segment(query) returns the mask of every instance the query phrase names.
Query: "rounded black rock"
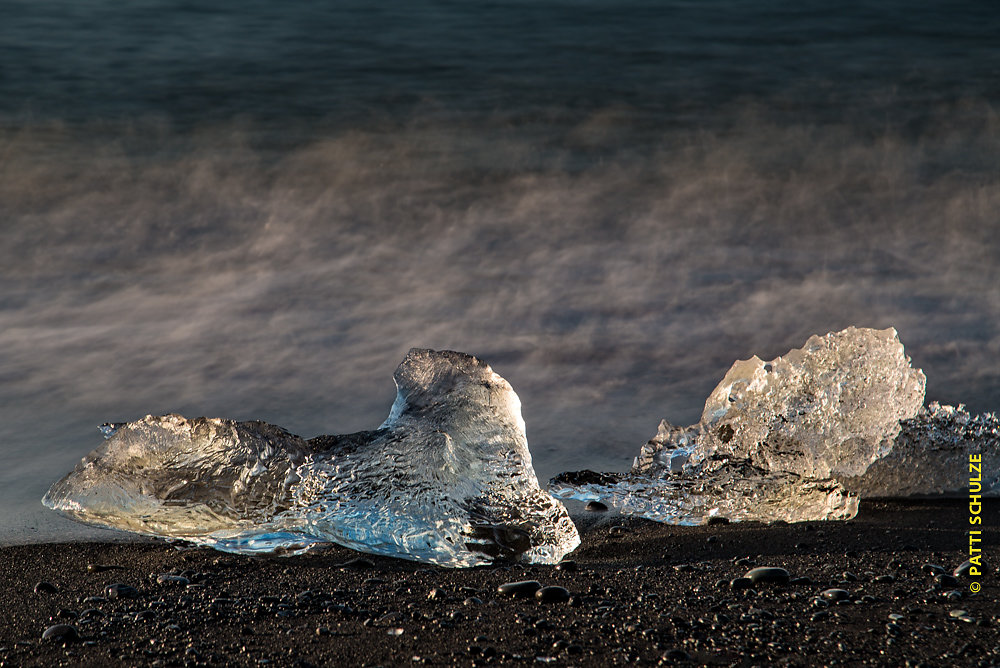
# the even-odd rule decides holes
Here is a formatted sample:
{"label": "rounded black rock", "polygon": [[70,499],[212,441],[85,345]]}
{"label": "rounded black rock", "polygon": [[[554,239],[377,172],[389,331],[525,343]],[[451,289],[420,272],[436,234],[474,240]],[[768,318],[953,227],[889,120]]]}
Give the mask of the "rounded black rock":
{"label": "rounded black rock", "polygon": [[954,569],[953,574],[956,577],[965,577],[970,575],[971,570],[974,565],[971,560],[967,560],[960,565]]}
{"label": "rounded black rock", "polygon": [[750,579],[755,584],[767,583],[780,584],[787,584],[790,580],[790,576],[787,570],[777,567],[759,567],[748,571],[745,577]]}
{"label": "rounded black rock", "polygon": [[820,594],[823,598],[829,601],[835,602],[843,600],[848,600],[850,597],[850,593],[844,589],[832,588],[824,591]]}
{"label": "rounded black rock", "polygon": [[46,628],[42,635],[42,639],[46,641],[67,643],[77,641],[81,638],[75,626],[64,624],[56,624]]}
{"label": "rounded black rock", "polygon": [[566,572],[576,572],[578,569],[577,563],[572,560],[563,560],[556,565],[556,570]]}
{"label": "rounded black rock", "polygon": [[750,578],[746,577],[739,577],[731,580],[729,583],[730,588],[735,591],[744,590],[751,588],[753,584],[753,582]]}
{"label": "rounded black rock", "polygon": [[586,504],[585,508],[587,511],[598,512],[608,511],[608,506],[602,502],[598,501],[591,501]]}
{"label": "rounded black rock", "polygon": [[37,594],[50,594],[55,593],[58,591],[57,587],[53,584],[45,581],[41,581],[36,583],[34,587],[34,592]]}
{"label": "rounded black rock", "polygon": [[130,585],[119,583],[115,583],[105,587],[105,593],[109,599],[114,599],[135,598],[139,596],[138,590]]}
{"label": "rounded black rock", "polygon": [[536,592],[543,587],[538,581],[530,580],[532,581],[522,581],[505,583],[498,586],[497,591],[500,595],[525,598],[534,596]]}
{"label": "rounded black rock", "polygon": [[939,584],[944,587],[953,587],[959,585],[959,580],[954,576],[942,573],[935,576],[935,581]]}
{"label": "rounded black rock", "polygon": [[556,603],[565,602],[570,599],[570,594],[568,590],[559,586],[547,586],[539,589],[535,592],[535,598],[539,601],[545,603]]}
{"label": "rounded black rock", "polygon": [[663,654],[662,659],[670,661],[680,661],[689,662],[694,660],[686,651],[674,648]]}

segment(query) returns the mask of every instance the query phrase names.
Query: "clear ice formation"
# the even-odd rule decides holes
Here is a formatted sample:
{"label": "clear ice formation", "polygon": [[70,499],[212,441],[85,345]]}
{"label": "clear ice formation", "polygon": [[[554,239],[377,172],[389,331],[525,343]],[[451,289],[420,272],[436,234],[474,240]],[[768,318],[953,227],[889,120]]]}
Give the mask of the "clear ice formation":
{"label": "clear ice formation", "polygon": [[557,498],[607,501],[624,513],[673,524],[700,524],[719,517],[732,521],[799,521],[852,518],[857,512],[859,496],[888,497],[969,492],[968,454],[983,455],[983,493],[1000,494],[1000,424],[993,413],[972,417],[961,407],[923,406],[925,379],[922,371],[912,368],[894,329],[880,330],[853,328],[810,338],[803,347],[767,363],[757,357],[735,363],[707,400],[699,423],[683,429],[662,421],[656,436],[643,447],[628,474],[602,474],[586,471],[560,474],[548,486]]}
{"label": "clear ice formation", "polygon": [[398,391],[388,419],[374,431],[305,440],[267,423],[168,415],[101,427],[108,439],[46,493],[43,504],[82,522],[204,545],[231,552],[295,554],[322,543],[335,543],[361,551],[456,567],[483,565],[498,559],[554,564],[581,542],[564,506],[540,488],[532,466],[518,397],[507,382],[481,360],[461,353],[412,349],[393,375]]}

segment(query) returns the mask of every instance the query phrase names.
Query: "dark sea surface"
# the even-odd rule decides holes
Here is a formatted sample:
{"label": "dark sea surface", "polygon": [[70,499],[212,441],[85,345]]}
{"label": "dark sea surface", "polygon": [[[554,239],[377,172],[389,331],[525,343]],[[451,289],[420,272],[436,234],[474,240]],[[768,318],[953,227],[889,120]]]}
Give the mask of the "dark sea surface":
{"label": "dark sea surface", "polygon": [[43,491],[101,441],[97,424],[171,412],[269,421],[304,436],[374,428],[385,418],[394,395],[391,373],[410,347],[450,348],[481,356],[519,392],[538,477],[574,469],[624,470],[663,417],[682,425],[698,420],[704,400],[734,360],[756,354],[768,359],[802,345],[809,335],[853,326],[896,327],[914,363],[928,374],[928,398],[984,411],[1000,409],[1000,8],[993,2],[634,2],[626,1],[238,3],[216,1],[0,0],[0,542],[77,537],[85,532],[40,506]]}

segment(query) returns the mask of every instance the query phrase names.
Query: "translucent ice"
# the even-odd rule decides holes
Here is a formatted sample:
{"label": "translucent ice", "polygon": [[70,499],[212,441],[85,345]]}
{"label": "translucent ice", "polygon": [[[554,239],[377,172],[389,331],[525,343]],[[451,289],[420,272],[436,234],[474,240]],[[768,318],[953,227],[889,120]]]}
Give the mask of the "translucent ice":
{"label": "translucent ice", "polygon": [[133,423],[106,425],[107,440],[47,492],[42,503],[80,521],[201,544],[236,552],[300,552],[316,544],[333,542],[362,551],[456,567],[486,564],[498,558],[553,564],[579,544],[578,534],[564,507],[539,487],[531,463],[518,397],[507,382],[483,362],[466,354],[412,349],[393,375],[399,391],[388,418],[377,430],[346,435],[318,437],[307,441],[266,423],[201,418],[189,420],[179,416],[147,417]]}
{"label": "translucent ice", "polygon": [[[1000,496],[1000,420],[994,412],[972,416],[962,407],[943,406],[934,402],[916,416],[901,423],[901,429],[890,452],[872,464],[863,475],[856,477],[845,476],[840,479],[849,490],[866,498],[942,495],[963,495],[980,493],[990,496]],[[979,457],[979,471],[970,470],[970,455]],[[982,480],[973,480],[978,475]]]}
{"label": "translucent ice", "polygon": [[993,415],[974,418],[950,408],[922,409],[925,379],[921,371],[912,369],[894,330],[850,329],[810,338],[803,347],[767,363],[756,357],[735,363],[706,402],[700,423],[681,429],[663,421],[656,436],[642,448],[628,474],[568,473],[551,480],[550,491],[562,498],[607,500],[624,512],[670,523],[698,524],[719,516],[730,520],[795,521],[850,518],[858,511],[858,495],[895,496],[956,491],[968,485],[967,453],[977,448],[984,451],[994,476],[985,483],[997,488],[997,421]]}

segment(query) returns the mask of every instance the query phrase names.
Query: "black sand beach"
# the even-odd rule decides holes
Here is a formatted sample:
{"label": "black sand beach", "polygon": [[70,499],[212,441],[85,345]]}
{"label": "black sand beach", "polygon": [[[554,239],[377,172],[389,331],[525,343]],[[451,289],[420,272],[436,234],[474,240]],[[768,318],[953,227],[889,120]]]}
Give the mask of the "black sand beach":
{"label": "black sand beach", "polygon": [[[983,509],[984,576],[976,578],[951,574],[968,556],[968,504],[962,500],[867,501],[852,521],[786,525],[734,524],[676,527],[582,511],[575,515],[584,540],[568,567],[506,565],[453,571],[400,560],[366,556],[341,548],[292,558],[235,556],[206,549],[180,549],[162,542],[46,544],[0,548],[4,613],[0,617],[0,666],[211,665],[339,666],[540,664],[545,665],[739,665],[1000,666],[1000,590],[994,575],[1000,555],[1000,505],[993,499]],[[532,580],[568,591],[546,590],[553,602],[502,595],[500,584]],[[757,566],[787,569],[790,582],[732,582]],[[973,580],[983,585],[978,595],[969,591]]]}

